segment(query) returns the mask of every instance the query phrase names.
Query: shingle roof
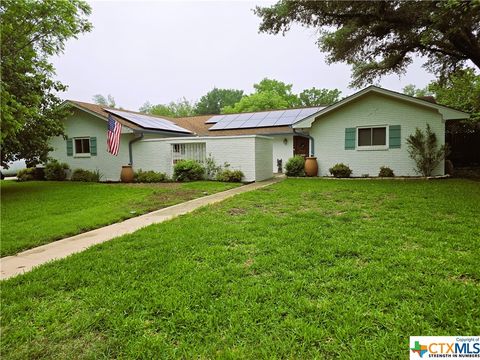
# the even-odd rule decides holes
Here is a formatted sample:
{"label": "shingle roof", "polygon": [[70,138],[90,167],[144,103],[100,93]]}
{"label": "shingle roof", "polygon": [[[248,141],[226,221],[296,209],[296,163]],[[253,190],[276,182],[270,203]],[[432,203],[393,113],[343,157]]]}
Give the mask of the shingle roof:
{"label": "shingle roof", "polygon": [[[104,110],[104,108],[110,109],[107,107],[100,105],[71,100],[66,100],[70,103],[102,117],[107,120],[109,113]],[[141,127],[135,124],[117,116],[112,115],[114,119],[123,125],[128,127],[134,130],[141,130]]]}
{"label": "shingle roof", "polygon": [[[191,131],[199,136],[224,136],[247,135],[292,134],[293,130],[288,126],[269,127],[261,128],[241,129],[223,130],[209,131],[209,128],[214,124],[206,124],[205,122],[215,115],[206,115],[177,118],[163,116],[149,115],[150,116],[169,120],[175,123],[181,127]],[[71,100],[67,101],[77,106],[107,119],[109,113],[103,109],[119,110],[100,105]],[[141,130],[141,127],[124,119],[117,116],[113,115],[115,119],[124,125],[134,130]],[[142,114],[144,113],[132,111],[122,109],[122,111],[138,114]]]}

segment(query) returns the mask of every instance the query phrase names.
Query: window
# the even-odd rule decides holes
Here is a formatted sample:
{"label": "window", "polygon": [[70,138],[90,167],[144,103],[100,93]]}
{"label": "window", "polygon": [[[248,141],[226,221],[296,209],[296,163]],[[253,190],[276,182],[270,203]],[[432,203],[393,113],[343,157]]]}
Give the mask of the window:
{"label": "window", "polygon": [[387,144],[387,137],[386,139],[387,128],[384,126],[380,127],[358,128],[358,147],[362,148],[377,149],[382,149],[386,148]]}
{"label": "window", "polygon": [[90,155],[90,138],[75,138],[74,141],[75,155],[83,156],[87,156]]}
{"label": "window", "polygon": [[174,164],[180,160],[192,160],[196,161],[200,163],[204,163],[206,159],[206,143],[182,143],[180,144],[172,144],[172,160]]}

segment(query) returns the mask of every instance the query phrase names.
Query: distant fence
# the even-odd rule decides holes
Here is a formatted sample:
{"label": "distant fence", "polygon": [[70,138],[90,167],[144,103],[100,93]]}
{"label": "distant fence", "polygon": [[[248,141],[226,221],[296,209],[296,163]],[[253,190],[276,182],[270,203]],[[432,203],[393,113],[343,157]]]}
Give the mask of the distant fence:
{"label": "distant fence", "polygon": [[471,166],[480,166],[480,122],[473,126],[461,121],[446,121],[446,135],[445,142],[450,146],[450,152],[448,159],[452,161],[454,167]]}

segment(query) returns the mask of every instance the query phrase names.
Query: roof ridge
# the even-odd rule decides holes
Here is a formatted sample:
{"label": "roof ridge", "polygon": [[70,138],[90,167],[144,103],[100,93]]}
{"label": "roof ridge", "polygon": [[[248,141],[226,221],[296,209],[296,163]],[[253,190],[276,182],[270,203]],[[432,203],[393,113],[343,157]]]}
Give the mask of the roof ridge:
{"label": "roof ridge", "polygon": [[324,108],[330,105],[307,106],[279,109],[275,109],[255,111],[241,112],[236,113],[220,114],[199,114],[187,116],[179,117],[164,116],[164,115],[149,114],[144,112],[136,111],[125,109],[120,109],[93,103],[75,100],[67,99],[67,100],[75,103],[86,104],[98,107],[104,110],[122,111],[141,115],[150,116],[162,119],[173,121],[177,119],[183,119],[188,120],[189,118],[202,117],[208,117],[228,115],[251,114],[257,113],[277,111],[296,110],[300,109],[301,110],[306,109],[317,108],[321,107]]}
{"label": "roof ridge", "polygon": [[268,112],[277,111],[296,110],[301,109],[299,110],[308,109],[322,107],[324,108],[330,106],[328,105],[318,105],[316,106],[309,106],[297,107],[278,109],[263,110],[257,111],[239,112],[235,113],[219,114],[212,114],[209,116],[215,116],[232,115],[247,114],[251,113],[251,114],[255,113]]}
{"label": "roof ridge", "polygon": [[68,99],[65,101],[69,101],[75,103],[82,104],[86,104],[91,106],[95,106],[107,111],[109,110],[116,111],[120,111],[132,113],[140,115],[142,115],[154,117],[161,119],[173,121],[172,120],[176,118],[166,116],[153,114],[149,114],[144,112],[135,111],[126,109],[120,109],[93,103],[86,102],[75,100]]}

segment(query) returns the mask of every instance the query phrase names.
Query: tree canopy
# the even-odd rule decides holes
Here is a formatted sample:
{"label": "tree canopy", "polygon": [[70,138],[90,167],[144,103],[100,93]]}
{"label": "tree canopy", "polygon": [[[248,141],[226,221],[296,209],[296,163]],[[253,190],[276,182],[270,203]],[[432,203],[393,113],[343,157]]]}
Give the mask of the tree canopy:
{"label": "tree canopy", "polygon": [[279,96],[287,102],[289,107],[294,107],[299,106],[299,102],[298,98],[292,91],[293,85],[284,83],[284,82],[273,79],[265,78],[258,83],[253,85],[256,94],[262,93],[267,94],[265,93],[270,93],[275,94]]}
{"label": "tree canopy", "polygon": [[221,109],[227,106],[231,106],[238,102],[243,96],[243,90],[213,88],[213,89],[206,94],[202,96],[195,106],[195,113],[199,115],[214,114],[221,114]]}
{"label": "tree canopy", "polygon": [[233,106],[227,106],[222,109],[222,113],[228,114],[231,113],[235,113],[250,112],[267,110],[278,109],[286,109],[291,107],[288,101],[280,95],[272,91],[264,91],[255,93],[245,96],[237,103]]}
{"label": "tree canopy", "polygon": [[252,112],[256,111],[302,107],[329,105],[339,100],[341,91],[337,89],[330,90],[328,89],[317,89],[314,87],[303,91],[298,95],[292,92],[292,84],[287,84],[278,80],[266,78],[253,86],[255,90],[252,94],[244,96],[241,100],[232,106],[227,106],[222,109],[222,113],[231,113]]}
{"label": "tree canopy", "polygon": [[108,94],[106,97],[101,94],[97,94],[92,97],[92,98],[95,104],[101,105],[107,107],[114,108],[116,107],[116,103],[114,98],[112,95]]}
{"label": "tree canopy", "polygon": [[[152,105],[150,102],[146,102],[138,111],[149,114],[172,117],[182,117],[196,115],[251,112],[267,110],[330,105],[340,99],[341,91],[337,89],[318,89],[314,87],[303,91],[296,95],[292,90],[293,85],[274,79],[265,78],[253,85],[254,93],[245,96],[243,90],[214,88],[206,94],[196,103],[189,101],[185,98],[165,104]],[[101,96],[97,100],[104,104],[108,103],[108,100]]]}
{"label": "tree canopy", "polygon": [[419,97],[431,95],[435,97],[437,103],[467,112],[471,115],[469,122],[474,123],[480,121],[480,75],[476,75],[473,69],[458,70],[443,81],[433,81],[424,88],[418,88],[412,84],[405,86],[403,92],[408,95]]}
{"label": "tree canopy", "polygon": [[163,104],[151,105],[148,101],[138,110],[147,114],[162,116],[173,117],[185,117],[195,115],[195,109],[194,105],[184,97],[176,101],[172,101],[167,104]]}
{"label": "tree canopy", "polygon": [[424,66],[430,71],[442,78],[465,66],[469,59],[480,69],[480,0],[422,1],[298,1],[282,0],[270,7],[257,7],[254,12],[263,19],[259,31],[275,34],[288,32],[293,23],[318,29],[320,34],[318,41],[320,49],[326,52],[328,62],[345,62],[353,66],[353,85],[358,87],[366,84],[381,76],[394,73],[402,74],[412,62],[414,54],[427,58]]}
{"label": "tree canopy", "polygon": [[429,90],[427,85],[425,88],[418,88],[416,85],[412,84],[407,84],[402,90],[404,94],[415,97],[421,97],[433,95]]}
{"label": "tree canopy", "polygon": [[434,94],[438,103],[448,106],[470,113],[470,122],[480,122],[480,75],[476,75],[472,69],[467,69],[465,70],[459,70],[453,74],[443,82],[437,81],[432,82],[428,87],[429,91]]}
{"label": "tree canopy", "polygon": [[61,120],[69,113],[67,108],[58,106],[61,102],[56,93],[64,91],[66,86],[52,79],[54,74],[54,67],[48,60],[50,56],[62,53],[67,40],[91,29],[91,24],[86,20],[91,11],[90,7],[86,2],[79,0],[38,1],[18,0],[3,0],[0,4],[1,28],[2,37],[1,42],[1,76],[2,80],[1,107],[2,122],[0,144],[2,148],[1,157],[1,166],[6,166],[8,162],[24,158],[29,165],[46,160],[50,149],[48,142],[50,137],[64,134]]}
{"label": "tree canopy", "polygon": [[340,100],[341,91],[337,89],[318,89],[313,87],[303,91],[298,95],[301,106],[309,107],[316,106],[326,106],[334,103]]}

